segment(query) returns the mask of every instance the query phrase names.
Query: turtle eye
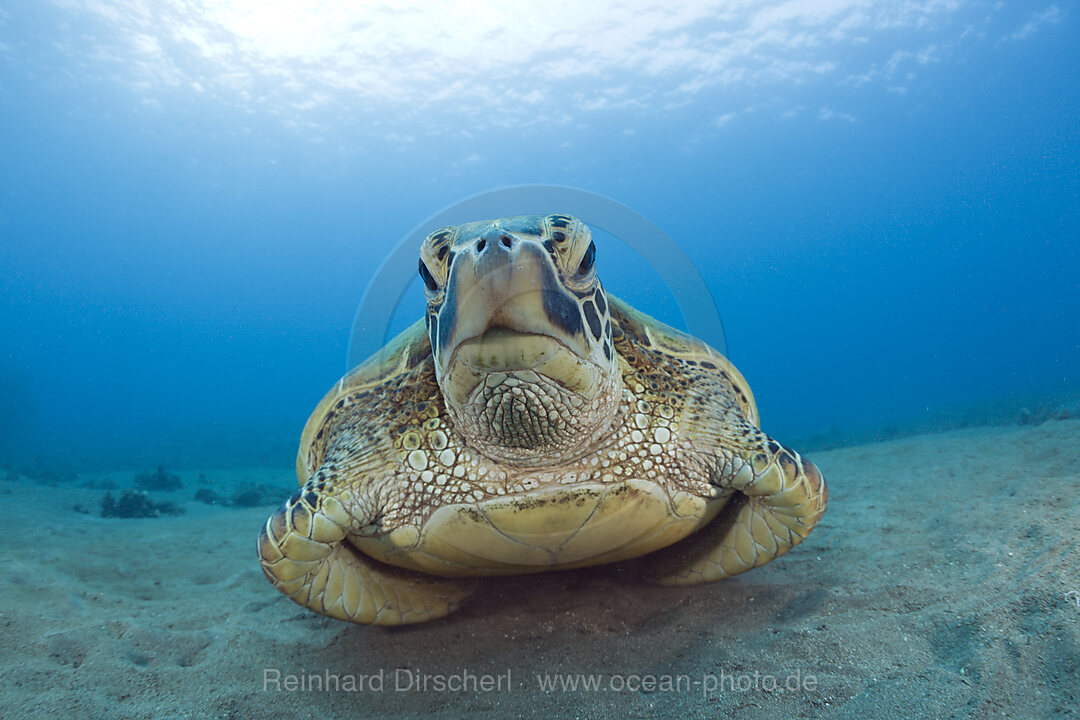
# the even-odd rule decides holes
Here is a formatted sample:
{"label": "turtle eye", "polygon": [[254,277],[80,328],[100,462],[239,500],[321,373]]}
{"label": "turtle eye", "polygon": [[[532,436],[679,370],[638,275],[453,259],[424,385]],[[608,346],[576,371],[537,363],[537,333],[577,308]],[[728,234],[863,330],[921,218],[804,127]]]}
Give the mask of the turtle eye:
{"label": "turtle eye", "polygon": [[593,269],[595,261],[595,246],[594,242],[591,242],[583,257],[577,269],[577,275],[582,276],[587,274]]}
{"label": "turtle eye", "polygon": [[419,273],[424,282],[426,287],[429,292],[436,292],[438,289],[438,284],[428,269],[425,263],[421,259],[419,262]]}

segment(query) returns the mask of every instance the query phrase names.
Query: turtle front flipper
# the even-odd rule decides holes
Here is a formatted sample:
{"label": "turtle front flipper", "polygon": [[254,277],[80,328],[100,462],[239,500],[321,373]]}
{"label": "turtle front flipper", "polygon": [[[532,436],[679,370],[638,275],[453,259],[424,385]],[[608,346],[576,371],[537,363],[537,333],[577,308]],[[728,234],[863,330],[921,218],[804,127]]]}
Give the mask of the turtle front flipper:
{"label": "turtle front flipper", "polygon": [[663,566],[654,565],[657,582],[667,585],[690,585],[720,580],[764,564],[788,551],[808,535],[824,512],[828,496],[827,485],[815,465],[757,430],[758,447],[737,457],[720,460],[715,470],[716,485],[735,493],[720,515],[700,531],[664,552]]}
{"label": "turtle front flipper", "polygon": [[346,528],[356,523],[337,499],[303,488],[287,500],[268,520],[260,532],[258,546],[260,562],[265,575],[278,590],[300,605],[339,619],[366,624],[395,625],[429,621],[451,613],[473,590],[464,582],[446,580],[382,565],[355,550],[346,539]]}

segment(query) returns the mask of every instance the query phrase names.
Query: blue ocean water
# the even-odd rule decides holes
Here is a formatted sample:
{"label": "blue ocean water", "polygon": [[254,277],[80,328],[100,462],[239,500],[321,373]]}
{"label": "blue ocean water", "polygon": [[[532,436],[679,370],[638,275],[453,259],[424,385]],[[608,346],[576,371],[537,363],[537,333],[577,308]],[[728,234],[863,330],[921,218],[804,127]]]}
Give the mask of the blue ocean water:
{"label": "blue ocean water", "polygon": [[[73,0],[7,3],[0,17],[0,458],[161,458],[182,467],[215,461],[290,463],[300,428],[315,403],[343,372],[353,314],[379,263],[399,239],[437,210],[476,193],[515,184],[559,184],[606,195],[646,216],[677,242],[707,282],[724,320],[730,358],[749,380],[770,433],[781,439],[872,434],[970,408],[1068,400],[1078,392],[1080,280],[1080,64],[1078,8],[1067,2],[702,2],[674,10],[650,3],[507,9],[467,3],[439,10],[414,6]],[[633,252],[613,240],[599,244],[598,267],[608,289],[676,326],[683,324],[669,292]],[[399,319],[421,316],[419,290],[399,308]]]}

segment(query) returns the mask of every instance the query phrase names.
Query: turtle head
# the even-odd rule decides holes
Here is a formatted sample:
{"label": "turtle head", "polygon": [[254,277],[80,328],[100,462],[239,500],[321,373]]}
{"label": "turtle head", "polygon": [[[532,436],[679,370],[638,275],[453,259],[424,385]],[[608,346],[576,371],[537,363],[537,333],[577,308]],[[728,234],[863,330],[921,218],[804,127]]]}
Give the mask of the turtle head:
{"label": "turtle head", "polygon": [[473,447],[494,458],[541,465],[566,460],[587,452],[610,429],[621,392],[607,299],[595,269],[595,247],[586,224],[568,215],[530,215],[478,222],[439,229],[426,238],[420,251],[419,272],[424,281],[427,304],[426,318],[438,382],[455,427]]}

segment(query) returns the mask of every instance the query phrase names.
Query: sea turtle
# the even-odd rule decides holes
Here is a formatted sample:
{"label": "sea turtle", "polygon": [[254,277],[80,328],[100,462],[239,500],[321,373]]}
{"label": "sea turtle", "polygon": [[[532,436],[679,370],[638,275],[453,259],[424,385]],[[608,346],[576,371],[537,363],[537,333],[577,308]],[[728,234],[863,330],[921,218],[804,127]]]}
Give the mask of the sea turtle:
{"label": "sea turtle", "polygon": [[716,350],[641,313],[605,292],[595,270],[595,248],[588,226],[569,215],[508,217],[439,229],[424,239],[418,268],[425,285],[427,315],[339,381],[314,410],[303,431],[296,467],[301,486],[264,524],[257,546],[263,571],[276,588],[301,605],[341,620],[388,625],[428,621],[449,614],[476,588],[474,576],[528,573],[632,560],[649,578],[664,584],[689,585],[722,579],[768,562],[804,539],[824,512],[828,490],[816,467],[760,430],[754,398],[743,376]]}

